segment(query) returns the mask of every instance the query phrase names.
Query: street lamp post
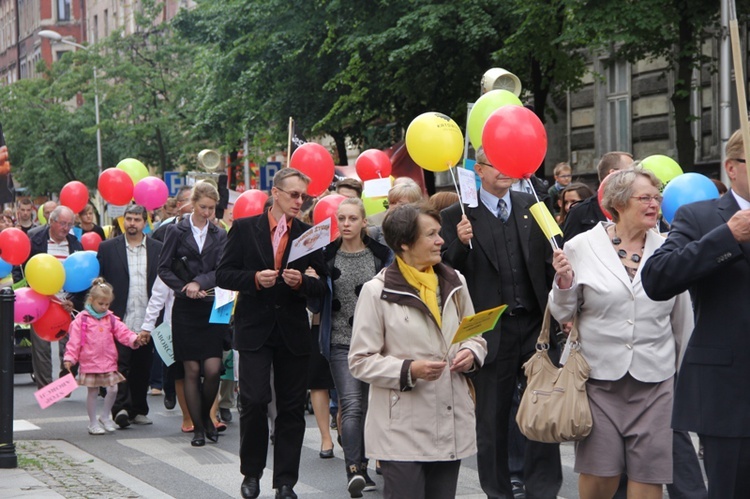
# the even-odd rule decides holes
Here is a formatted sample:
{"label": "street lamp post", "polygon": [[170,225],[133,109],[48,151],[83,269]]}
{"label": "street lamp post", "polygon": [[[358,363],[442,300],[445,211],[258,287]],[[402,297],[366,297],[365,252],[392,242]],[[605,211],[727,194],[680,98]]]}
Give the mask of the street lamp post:
{"label": "street lamp post", "polygon": [[[97,150],[97,164],[98,174],[97,178],[102,174],[102,159],[101,136],[100,122],[99,103],[97,79],[97,69],[95,65],[93,69],[94,85],[95,110],[96,128]],[[51,30],[43,30],[38,33],[40,37],[45,38],[58,43],[69,45],[88,51],[91,48],[66,39],[59,33]]]}

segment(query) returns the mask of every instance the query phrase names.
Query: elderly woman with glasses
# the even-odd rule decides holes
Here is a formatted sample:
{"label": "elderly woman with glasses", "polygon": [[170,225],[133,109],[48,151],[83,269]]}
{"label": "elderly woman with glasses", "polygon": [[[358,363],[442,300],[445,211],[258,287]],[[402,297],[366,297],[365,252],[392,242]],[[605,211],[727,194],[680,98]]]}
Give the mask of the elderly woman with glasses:
{"label": "elderly woman with glasses", "polygon": [[587,387],[593,418],[593,429],[590,435],[576,446],[575,471],[579,473],[579,494],[582,499],[611,498],[616,493],[621,473],[628,473],[628,497],[662,498],[662,485],[672,482],[672,436],[671,423],[674,378],[682,343],[692,331],[693,321],[689,295],[685,293],[666,301],[652,301],[643,290],[640,271],[644,263],[665,240],[655,231],[660,209],[660,182],[650,171],[637,169],[616,172],[607,177],[601,206],[612,215],[613,223],[605,222],[567,242],[564,251],[556,250],[553,259],[556,276],[549,303],[552,315],[560,322],[570,322],[577,314],[581,351],[592,368]]}
{"label": "elderly woman with glasses", "polygon": [[442,499],[455,497],[461,460],[476,453],[475,410],[466,373],[479,369],[486,354],[486,342],[480,335],[456,343],[452,341],[462,319],[475,313],[464,276],[441,262],[440,215],[427,205],[406,204],[388,211],[383,223],[383,231],[388,245],[396,253],[396,261],[379,273],[362,288],[355,310],[348,358],[352,376],[371,385],[365,426],[365,447],[368,457],[380,460],[384,481],[384,498]]}

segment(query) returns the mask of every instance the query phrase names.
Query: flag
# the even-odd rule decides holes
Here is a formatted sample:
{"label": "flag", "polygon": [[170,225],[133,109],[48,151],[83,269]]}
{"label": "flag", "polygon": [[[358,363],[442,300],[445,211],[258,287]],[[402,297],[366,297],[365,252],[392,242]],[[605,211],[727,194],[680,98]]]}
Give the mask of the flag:
{"label": "flag", "polygon": [[540,201],[530,207],[530,211],[547,239],[552,239],[557,235],[562,235],[562,230],[554,219],[547,206],[544,202]]}

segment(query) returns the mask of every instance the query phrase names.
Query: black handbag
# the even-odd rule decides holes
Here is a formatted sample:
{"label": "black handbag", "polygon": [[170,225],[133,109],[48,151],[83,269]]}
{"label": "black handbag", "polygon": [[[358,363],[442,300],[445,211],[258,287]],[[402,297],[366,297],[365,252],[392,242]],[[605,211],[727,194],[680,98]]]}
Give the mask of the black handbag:
{"label": "black handbag", "polygon": [[170,267],[173,273],[180,279],[188,283],[194,280],[195,276],[190,271],[188,265],[186,256],[178,257],[174,256],[172,260],[171,266]]}

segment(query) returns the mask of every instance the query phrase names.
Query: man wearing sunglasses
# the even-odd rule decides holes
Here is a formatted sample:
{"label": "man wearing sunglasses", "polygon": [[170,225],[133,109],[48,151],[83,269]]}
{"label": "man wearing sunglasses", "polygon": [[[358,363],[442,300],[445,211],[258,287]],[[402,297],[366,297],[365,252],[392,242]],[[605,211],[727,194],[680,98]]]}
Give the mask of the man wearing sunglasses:
{"label": "man wearing sunglasses", "polygon": [[[70,231],[74,224],[75,214],[67,206],[58,206],[49,213],[48,224],[37,228],[29,233],[31,248],[29,259],[37,254],[46,253],[53,256],[62,262],[72,253],[83,250],[81,243]],[[38,336],[34,331],[32,326],[32,363],[36,384],[40,389],[53,381],[52,373],[51,344]],[[57,297],[69,311],[83,309],[86,291],[69,295],[62,292]],[[13,271],[14,282],[18,282],[24,278],[20,267],[15,267]],[[59,342],[61,366],[67,340],[67,336]]]}
{"label": "man wearing sunglasses", "polygon": [[[267,408],[271,398],[270,373],[273,368],[276,399],[275,440],[273,474],[273,485],[278,499],[293,499],[297,497],[293,489],[298,480],[301,450],[305,429],[304,408],[306,396],[308,362],[310,351],[310,329],[306,308],[307,298],[322,298],[326,291],[327,270],[322,251],[318,250],[289,263],[290,244],[310,227],[296,219],[304,202],[310,178],[296,170],[286,167],[275,174],[271,195],[274,202],[266,212],[256,216],[234,220],[216,275],[217,285],[223,288],[239,291],[235,314],[235,349],[239,350],[240,442],[241,473],[245,476],[241,486],[242,498],[257,498],[260,493],[260,478],[265,467],[269,437]],[[320,278],[305,274],[309,266],[313,268]]]}

